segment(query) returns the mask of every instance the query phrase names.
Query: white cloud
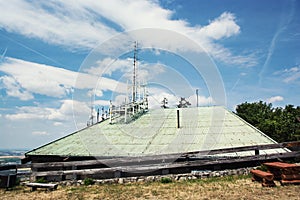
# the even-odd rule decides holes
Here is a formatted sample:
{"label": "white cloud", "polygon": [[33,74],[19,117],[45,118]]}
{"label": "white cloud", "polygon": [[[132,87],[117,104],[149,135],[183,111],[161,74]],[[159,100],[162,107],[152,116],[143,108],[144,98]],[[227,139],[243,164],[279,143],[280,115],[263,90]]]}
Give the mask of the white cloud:
{"label": "white cloud", "polygon": [[300,72],[296,73],[285,78],[284,81],[286,83],[294,82],[295,81],[299,79],[300,79]]}
{"label": "white cloud", "polygon": [[[110,76],[115,72],[120,71],[123,75],[124,73],[123,78],[130,80],[132,79],[133,65],[133,59],[129,58],[125,59],[115,59],[108,57],[101,60],[96,61],[96,65],[84,70],[86,72],[90,74],[97,75],[106,75]],[[137,68],[138,72],[138,77],[140,81],[146,81],[152,78],[156,75],[164,72],[165,65],[164,65],[160,63],[146,63],[142,61],[139,61],[138,64]]]}
{"label": "white cloud", "polygon": [[0,71],[1,71],[11,76],[15,80],[15,84],[29,92],[32,93],[40,94],[55,97],[62,97],[69,93],[74,85],[77,77],[77,73],[71,71],[42,64],[34,63],[22,60],[11,58],[6,58],[5,62],[0,65]]}
{"label": "white cloud", "polygon": [[[156,109],[161,107],[162,106],[162,102],[164,98],[167,98],[168,102],[168,106],[171,107],[176,107],[178,105],[179,101],[179,97],[169,93],[162,91],[162,92],[150,94],[150,96],[148,98],[149,104],[149,108],[152,109]],[[152,90],[153,92],[153,87]]]}
{"label": "white cloud", "polygon": [[94,103],[94,105],[99,107],[100,106],[109,106],[110,105],[110,101],[108,100],[96,100],[92,103]]}
{"label": "white cloud", "polygon": [[294,82],[295,81],[299,79],[300,79],[300,66],[297,66],[293,67],[289,69],[285,69],[284,72],[286,75],[286,76],[283,81],[286,83]]}
{"label": "white cloud", "polygon": [[284,72],[288,73],[293,72],[291,73],[299,72],[300,71],[300,67],[293,67],[289,69],[285,69]]}
{"label": "white cloud", "polygon": [[282,101],[285,99],[281,96],[274,96],[270,98],[269,97],[266,101],[269,103],[272,103]]}
{"label": "white cloud", "polygon": [[7,95],[10,96],[19,98],[20,100],[24,100],[24,101],[33,99],[34,98],[32,94],[29,92],[25,90],[23,90],[19,84],[13,77],[9,76],[4,76],[0,77],[0,83],[2,83],[2,87],[0,84],[0,88],[5,88],[6,90]]}
{"label": "white cloud", "polygon": [[[208,51],[212,55],[216,58],[228,63],[239,64],[254,65],[256,62],[252,56],[235,56],[227,49],[217,43],[218,40],[234,36],[240,33],[240,27],[236,22],[236,18],[234,14],[227,12],[222,13],[218,18],[212,20],[205,26],[197,25],[192,27],[186,20],[177,20],[171,19],[175,12],[161,7],[158,1],[112,0],[104,2],[89,0],[69,1],[37,1],[11,0],[10,2],[0,1],[0,10],[1,14],[0,23],[0,27],[10,32],[14,32],[32,38],[37,38],[49,43],[65,46],[74,49],[78,48],[89,49],[93,48],[98,44],[123,31],[137,30],[143,28],[152,28],[165,29],[177,32],[187,36],[194,40]],[[152,35],[149,31],[145,38],[136,38],[145,42],[155,40],[159,45],[168,47],[173,46],[173,49],[182,50],[171,36]]]}
{"label": "white cloud", "polygon": [[235,16],[231,13],[226,12],[222,14],[221,15],[221,16],[214,20],[208,25],[200,29],[200,33],[202,33],[208,37],[216,40],[226,37],[230,37],[234,35],[236,35],[240,33],[240,28],[235,22]]}
{"label": "white cloud", "polygon": [[102,97],[103,96],[103,92],[101,90],[97,89],[92,89],[94,90],[89,90],[87,94],[87,96],[91,97],[95,97],[93,96],[98,97]]}
{"label": "white cloud", "polygon": [[118,70],[124,73],[124,72],[128,72],[131,68],[132,69],[133,64],[133,60],[129,58],[127,59],[115,59],[108,57],[102,60],[98,60],[96,63],[96,66],[92,66],[91,68],[84,70],[90,74],[99,75],[110,75],[114,72]]}
{"label": "white cloud", "polygon": [[53,125],[56,126],[60,126],[64,123],[60,122],[54,122]]}
{"label": "white cloud", "polygon": [[1,27],[11,32],[16,32],[31,38],[31,37],[42,39],[43,41],[55,44],[62,44],[73,48],[80,47],[80,48],[84,47],[93,48],[97,42],[108,38],[117,32],[102,23],[97,23],[96,16],[92,14],[94,12],[89,12],[88,8],[85,9],[82,5],[72,2],[65,3],[57,1],[35,1],[31,2],[20,0],[13,0],[8,3],[0,0],[1,19],[0,17],[0,27]]}
{"label": "white cloud", "polygon": [[[174,95],[160,89],[155,88],[151,88],[150,91],[156,91],[155,93],[150,94],[149,99],[149,103],[150,109],[158,108],[161,107],[162,103],[163,98],[167,98],[169,107],[177,107],[178,103],[179,105],[180,96]],[[215,103],[212,97],[207,97],[200,95],[198,97],[198,105],[201,106],[206,106],[211,105]],[[197,100],[196,95],[193,95],[188,97],[185,99],[191,103],[191,107],[196,107],[197,103]],[[157,91],[159,91],[161,92],[157,92]]]}
{"label": "white cloud", "polygon": [[277,71],[272,74],[277,75],[278,75],[283,78],[283,82],[287,83],[291,83],[296,81],[300,79],[300,66],[298,65],[299,66],[290,67],[292,68],[287,68],[283,70]]}
{"label": "white cloud", "polygon": [[125,92],[126,88],[125,84],[119,82],[108,78],[102,77],[100,82],[98,76],[68,70],[47,65],[35,63],[13,58],[7,58],[4,62],[0,64],[0,70],[8,75],[1,77],[3,84],[7,91],[7,95],[17,97],[22,100],[34,99],[32,94],[39,94],[54,97],[62,98],[74,91],[74,89],[93,89],[97,84],[97,94],[100,95],[102,90],[107,90],[121,92]]}
{"label": "white cloud", "polygon": [[[79,117],[84,116],[82,117],[87,117],[90,110],[89,106],[85,103],[72,100],[62,100],[61,102],[61,106],[58,108],[53,108],[37,106],[28,106],[18,107],[15,113],[16,114],[8,114],[4,115],[7,119],[12,120],[50,120],[59,122],[64,121],[68,121],[72,119],[73,115]],[[58,125],[60,124],[55,124]]]}
{"label": "white cloud", "polygon": [[50,134],[45,131],[34,131],[33,130],[32,135],[40,135],[41,136],[48,135]]}
{"label": "white cloud", "polygon": [[[198,95],[198,105],[200,106],[206,106],[215,104],[215,102],[212,97],[206,97],[202,95]],[[188,101],[194,106],[196,106],[197,104],[197,98],[196,94],[194,95],[193,95],[189,97],[188,96]]]}

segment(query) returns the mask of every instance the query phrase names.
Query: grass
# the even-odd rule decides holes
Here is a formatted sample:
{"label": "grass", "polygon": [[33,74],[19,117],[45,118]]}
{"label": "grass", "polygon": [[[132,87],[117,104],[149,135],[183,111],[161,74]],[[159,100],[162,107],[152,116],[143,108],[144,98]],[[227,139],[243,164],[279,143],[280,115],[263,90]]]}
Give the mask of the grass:
{"label": "grass", "polygon": [[85,186],[92,185],[96,182],[91,178],[85,178],[84,180],[84,184]]}
{"label": "grass", "polygon": [[144,199],[219,199],[257,199],[261,200],[266,199],[289,199],[287,200],[299,199],[299,194],[300,186],[298,185],[282,186],[276,181],[277,187],[273,188],[263,188],[260,183],[252,182],[250,176],[227,176],[220,178],[213,178],[171,182],[165,184],[161,182],[145,183],[117,184],[111,184],[97,185],[60,187],[56,190],[51,192],[47,191],[41,189],[32,193],[29,188],[23,186],[19,186],[10,191],[7,191],[3,189],[0,190],[0,199],[61,199],[59,200],[68,199]]}
{"label": "grass", "polygon": [[171,183],[172,181],[172,179],[168,177],[164,177],[162,178],[161,178],[160,182],[163,183],[167,184],[165,183]]}

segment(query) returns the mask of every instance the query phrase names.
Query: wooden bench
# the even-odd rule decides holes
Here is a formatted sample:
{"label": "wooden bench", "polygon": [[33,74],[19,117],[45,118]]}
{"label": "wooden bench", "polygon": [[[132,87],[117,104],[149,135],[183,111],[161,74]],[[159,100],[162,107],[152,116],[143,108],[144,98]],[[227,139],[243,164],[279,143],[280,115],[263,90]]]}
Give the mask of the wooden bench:
{"label": "wooden bench", "polygon": [[267,187],[274,187],[275,185],[274,180],[273,182],[274,177],[275,176],[271,173],[260,170],[251,170],[250,172],[252,175],[252,180],[255,181],[262,182],[262,186]]}
{"label": "wooden bench", "polygon": [[58,184],[42,183],[26,183],[26,186],[31,187],[32,191],[34,191],[38,188],[45,188],[51,191],[57,189],[58,185]]}

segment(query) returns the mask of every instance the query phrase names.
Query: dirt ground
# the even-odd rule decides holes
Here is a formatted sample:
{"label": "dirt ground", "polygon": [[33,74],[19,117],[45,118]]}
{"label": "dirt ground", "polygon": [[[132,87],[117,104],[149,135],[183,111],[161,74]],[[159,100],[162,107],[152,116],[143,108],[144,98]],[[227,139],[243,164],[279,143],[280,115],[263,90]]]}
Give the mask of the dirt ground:
{"label": "dirt ground", "polygon": [[300,185],[295,185],[281,186],[279,182],[276,182],[276,187],[270,188],[262,187],[260,183],[254,182],[253,183],[249,177],[228,177],[224,178],[213,178],[188,181],[165,183],[156,182],[150,183],[115,184],[110,185],[108,184],[100,185],[80,186],[58,187],[58,189],[54,191],[47,191],[44,189],[39,189],[33,192],[27,186],[19,186],[11,190],[0,189],[0,199],[16,199],[20,200],[41,199],[57,199],[61,200],[66,199],[143,199],[215,199],[257,199],[261,200],[266,199],[286,199],[291,200],[300,199]]}

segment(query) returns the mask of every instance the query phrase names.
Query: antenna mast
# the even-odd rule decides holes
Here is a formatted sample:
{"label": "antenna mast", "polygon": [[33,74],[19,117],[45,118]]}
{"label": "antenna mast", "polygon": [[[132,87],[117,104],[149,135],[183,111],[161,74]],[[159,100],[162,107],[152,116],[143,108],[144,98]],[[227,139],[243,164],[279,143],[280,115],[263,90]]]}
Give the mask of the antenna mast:
{"label": "antenna mast", "polygon": [[94,121],[92,120],[94,120],[93,109],[94,109],[93,106],[94,106],[93,103],[93,95],[91,95],[91,118],[90,116],[91,121],[91,125],[93,125]]}
{"label": "antenna mast", "polygon": [[133,82],[132,97],[132,102],[135,102],[136,100],[136,85],[137,73],[136,75],[137,67],[137,51],[138,45],[137,41],[135,41],[134,48],[134,55],[133,70]]}

